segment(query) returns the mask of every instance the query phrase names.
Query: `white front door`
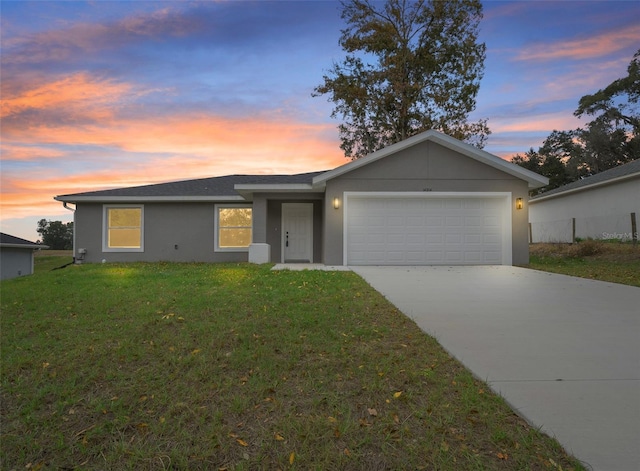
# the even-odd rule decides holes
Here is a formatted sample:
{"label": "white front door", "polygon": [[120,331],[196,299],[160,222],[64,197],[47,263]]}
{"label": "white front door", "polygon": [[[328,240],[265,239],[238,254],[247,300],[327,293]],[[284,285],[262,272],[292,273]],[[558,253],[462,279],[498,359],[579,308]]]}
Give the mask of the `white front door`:
{"label": "white front door", "polygon": [[282,259],[283,263],[311,263],[313,260],[313,203],[282,203]]}

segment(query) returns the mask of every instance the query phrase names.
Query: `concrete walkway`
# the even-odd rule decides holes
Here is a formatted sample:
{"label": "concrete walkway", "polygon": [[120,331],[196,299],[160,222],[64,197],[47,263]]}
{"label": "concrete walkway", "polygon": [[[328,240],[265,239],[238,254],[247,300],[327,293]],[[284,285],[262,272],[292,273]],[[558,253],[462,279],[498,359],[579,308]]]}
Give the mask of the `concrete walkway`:
{"label": "concrete walkway", "polygon": [[476,267],[350,267],[427,332],[432,335],[479,378],[485,380],[531,423],[558,439],[566,450],[595,470],[640,470],[640,288],[553,274],[515,267],[497,266]]}

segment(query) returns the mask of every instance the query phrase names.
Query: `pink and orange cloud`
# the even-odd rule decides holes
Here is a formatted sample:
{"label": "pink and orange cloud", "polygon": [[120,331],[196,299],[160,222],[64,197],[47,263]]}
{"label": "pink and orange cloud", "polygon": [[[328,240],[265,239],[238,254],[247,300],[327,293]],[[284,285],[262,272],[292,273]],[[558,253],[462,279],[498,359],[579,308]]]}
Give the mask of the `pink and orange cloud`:
{"label": "pink and orange cloud", "polygon": [[[26,211],[51,211],[55,195],[112,187],[140,185],[167,181],[237,173],[293,173],[334,168],[345,161],[338,147],[333,126],[324,124],[306,124],[280,117],[260,116],[232,119],[200,112],[183,111],[160,116],[133,116],[119,117],[121,103],[137,92],[132,85],[97,79],[86,74],[78,74],[44,84],[4,100],[2,106],[5,121],[2,130],[4,159],[28,162],[59,159],[64,155],[60,148],[94,148],[102,150],[82,159],[93,168],[78,172],[71,168],[30,170],[28,176],[3,171],[2,218],[18,217]],[[54,121],[31,119],[27,127],[19,120],[12,120],[28,110],[34,115],[54,108],[80,119]]]}
{"label": "pink and orange cloud", "polygon": [[112,104],[116,103],[131,92],[132,86],[125,83],[118,83],[113,80],[94,77],[87,73],[82,72],[59,78],[51,82],[35,85],[31,88],[13,94],[9,93],[3,93],[0,117],[5,118],[16,116],[31,110],[57,110],[64,109],[66,113],[76,115],[93,120],[111,119],[113,115]]}
{"label": "pink and orange cloud", "polygon": [[552,44],[544,43],[537,44],[522,50],[517,56],[517,60],[528,61],[543,61],[564,59],[581,60],[601,57],[606,56],[629,47],[640,44],[640,23],[638,23],[618,30],[610,31],[591,37],[569,40]]}

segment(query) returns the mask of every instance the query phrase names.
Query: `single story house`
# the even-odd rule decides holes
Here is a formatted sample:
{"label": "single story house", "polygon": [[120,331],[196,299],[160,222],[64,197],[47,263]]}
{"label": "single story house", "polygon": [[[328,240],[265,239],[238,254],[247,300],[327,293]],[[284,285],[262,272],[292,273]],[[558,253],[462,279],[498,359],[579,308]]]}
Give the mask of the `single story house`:
{"label": "single story house", "polygon": [[546,178],[436,131],[427,131],[331,170],[293,175],[235,175],[56,196],[64,205],[74,204],[75,253],[77,262],[124,261],[177,261],[277,263],[309,262],[330,265],[427,265],[528,264],[527,203],[528,190],[546,185]]}
{"label": "single story house", "polygon": [[48,248],[48,246],[36,244],[27,240],[3,233],[0,233],[0,279],[4,280],[27,275],[33,274],[34,268],[34,251]]}
{"label": "single story house", "polygon": [[574,242],[576,238],[613,239],[628,241],[638,237],[637,223],[640,216],[640,159],[610,169],[532,197],[529,203],[530,232],[531,242]]}

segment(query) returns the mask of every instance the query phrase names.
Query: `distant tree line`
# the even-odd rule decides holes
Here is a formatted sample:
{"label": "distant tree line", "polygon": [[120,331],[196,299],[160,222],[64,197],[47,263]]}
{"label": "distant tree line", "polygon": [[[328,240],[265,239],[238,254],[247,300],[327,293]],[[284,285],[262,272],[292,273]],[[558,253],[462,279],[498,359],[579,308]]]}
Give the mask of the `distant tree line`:
{"label": "distant tree line", "polygon": [[60,221],[51,221],[44,219],[40,219],[37,224],[37,231],[41,236],[41,242],[53,250],[73,250],[73,222],[66,223],[66,224]]}
{"label": "distant tree line", "polygon": [[549,185],[533,192],[535,194],[549,190],[640,158],[640,50],[638,50],[629,64],[627,76],[620,78],[593,94],[582,96],[574,115],[580,117],[587,115],[595,118],[580,129],[565,131],[554,130],[536,151],[532,148],[523,155],[517,155],[512,158],[513,162],[523,167],[543,175],[549,178]]}

